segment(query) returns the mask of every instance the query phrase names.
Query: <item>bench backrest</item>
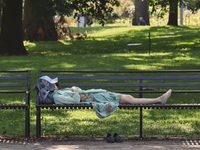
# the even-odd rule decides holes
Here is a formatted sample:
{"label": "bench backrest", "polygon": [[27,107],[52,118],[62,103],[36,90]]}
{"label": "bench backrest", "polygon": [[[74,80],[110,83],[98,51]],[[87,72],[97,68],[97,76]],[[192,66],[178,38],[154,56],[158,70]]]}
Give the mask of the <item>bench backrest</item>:
{"label": "bench backrest", "polygon": [[30,91],[30,70],[16,70],[14,71],[0,71],[0,93],[27,93],[25,92]]}
{"label": "bench backrest", "polygon": [[199,87],[200,85],[200,70],[160,70],[152,71],[154,70],[144,71],[138,71],[140,70],[132,71],[88,71],[84,70],[80,71],[74,70],[39,70],[39,76],[47,75],[52,78],[58,77],[59,82],[59,86],[65,87],[78,86],[80,87],[101,88],[121,93],[140,93],[138,97],[142,97],[142,93],[162,93],[171,88],[174,88],[173,93],[200,93]]}

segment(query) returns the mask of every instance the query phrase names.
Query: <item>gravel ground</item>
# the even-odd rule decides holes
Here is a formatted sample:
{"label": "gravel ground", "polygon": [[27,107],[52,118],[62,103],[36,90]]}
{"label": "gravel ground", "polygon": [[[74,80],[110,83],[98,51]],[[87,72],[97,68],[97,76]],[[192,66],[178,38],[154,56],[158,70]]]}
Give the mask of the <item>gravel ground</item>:
{"label": "gravel ground", "polygon": [[163,139],[155,138],[145,138],[141,140],[137,138],[130,139],[126,139],[121,143],[108,143],[104,140],[106,139],[98,138],[89,138],[85,139],[81,138],[77,138],[53,137],[44,137],[37,140],[33,138],[28,139],[28,140],[21,138],[10,138],[0,137],[0,150],[76,150],[74,149],[81,150],[103,150],[101,149],[108,150],[154,150],[158,149],[165,150],[170,150],[168,149],[177,150],[193,150],[200,149],[200,139],[176,139],[178,138],[171,139],[167,138]]}

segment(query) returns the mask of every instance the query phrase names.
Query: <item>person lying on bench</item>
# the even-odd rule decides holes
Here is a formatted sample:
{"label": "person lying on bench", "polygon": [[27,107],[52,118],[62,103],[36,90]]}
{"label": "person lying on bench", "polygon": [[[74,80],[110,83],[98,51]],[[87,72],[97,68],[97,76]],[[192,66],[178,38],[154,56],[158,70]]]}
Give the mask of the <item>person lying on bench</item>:
{"label": "person lying on bench", "polygon": [[[38,81],[37,85],[38,85],[44,89],[47,89],[51,94],[53,98],[54,103],[57,104],[87,104],[92,105],[95,109],[96,113],[99,118],[104,118],[109,116],[115,112],[119,105],[120,104],[152,104],[159,103],[163,105],[164,105],[170,96],[172,92],[172,90],[171,89],[159,97],[155,98],[136,98],[132,96],[127,94],[123,94],[112,92],[110,92],[104,89],[96,89],[82,90],[81,88],[74,86],[70,88],[58,89],[57,85],[56,87],[57,78],[53,79],[52,79],[47,76],[43,76],[38,79]],[[44,94],[42,95],[46,95],[48,94]]]}
{"label": "person lying on bench", "polygon": [[[76,102],[88,102],[95,101],[99,102],[102,101],[119,102],[119,104],[149,104],[160,103],[163,105],[165,104],[167,100],[170,96],[172,91],[171,89],[159,97],[155,98],[136,98],[132,96],[127,94],[123,94],[111,92],[107,91],[103,89],[98,89],[82,90],[81,88],[73,86],[74,87],[58,90],[57,86],[55,84],[55,88],[53,93],[54,101],[55,103],[59,104],[61,99],[68,101],[66,100],[68,100]],[[60,102],[63,103],[64,101]]]}

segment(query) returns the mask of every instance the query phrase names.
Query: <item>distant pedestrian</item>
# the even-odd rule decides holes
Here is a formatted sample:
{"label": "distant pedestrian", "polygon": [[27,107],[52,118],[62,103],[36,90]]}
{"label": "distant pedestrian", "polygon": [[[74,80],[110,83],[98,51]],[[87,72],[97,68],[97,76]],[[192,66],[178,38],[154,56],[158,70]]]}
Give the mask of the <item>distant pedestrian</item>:
{"label": "distant pedestrian", "polygon": [[91,27],[91,26],[93,23],[91,18],[87,17],[87,26],[90,27]]}
{"label": "distant pedestrian", "polygon": [[145,19],[144,21],[143,17],[140,17],[139,19],[140,21],[138,25],[142,25],[145,26],[146,24]]}

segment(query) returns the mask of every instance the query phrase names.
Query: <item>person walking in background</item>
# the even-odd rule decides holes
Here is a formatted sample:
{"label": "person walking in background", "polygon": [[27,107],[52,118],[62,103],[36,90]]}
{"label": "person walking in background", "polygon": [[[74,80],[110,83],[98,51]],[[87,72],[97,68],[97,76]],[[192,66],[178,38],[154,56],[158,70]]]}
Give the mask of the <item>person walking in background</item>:
{"label": "person walking in background", "polygon": [[144,17],[140,17],[139,19],[140,21],[138,25],[144,25],[145,27],[146,23],[144,19],[142,18]]}
{"label": "person walking in background", "polygon": [[87,17],[87,26],[90,27],[91,27],[92,23],[93,23],[91,18]]}

